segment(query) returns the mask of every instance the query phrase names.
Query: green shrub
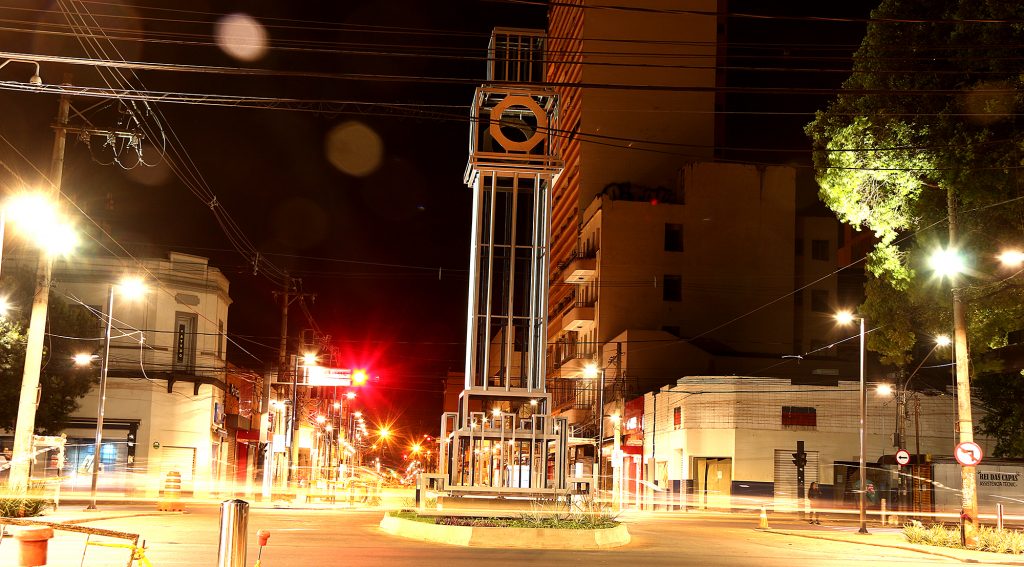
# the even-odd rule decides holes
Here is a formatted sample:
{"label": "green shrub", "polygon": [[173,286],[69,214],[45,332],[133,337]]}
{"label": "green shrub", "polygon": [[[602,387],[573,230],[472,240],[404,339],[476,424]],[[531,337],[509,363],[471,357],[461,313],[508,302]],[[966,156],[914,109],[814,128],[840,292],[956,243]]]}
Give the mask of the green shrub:
{"label": "green shrub", "polygon": [[47,499],[28,497],[0,497],[0,517],[6,517],[17,518],[37,516],[41,515],[46,508],[52,505],[52,501]]}
{"label": "green shrub", "polygon": [[[912,521],[904,526],[903,534],[907,541],[911,543],[956,548],[961,548],[959,528],[949,529],[939,523],[925,528],[919,521]],[[1024,532],[1013,530],[1001,530],[982,526],[978,532],[978,543],[975,549],[997,553],[1024,554]]]}

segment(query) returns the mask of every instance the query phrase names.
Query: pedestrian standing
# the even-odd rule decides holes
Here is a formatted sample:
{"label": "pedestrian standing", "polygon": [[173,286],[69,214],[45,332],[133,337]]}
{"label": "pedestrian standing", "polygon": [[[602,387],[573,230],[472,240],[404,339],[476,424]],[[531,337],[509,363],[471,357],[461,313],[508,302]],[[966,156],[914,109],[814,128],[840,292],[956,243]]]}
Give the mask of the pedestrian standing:
{"label": "pedestrian standing", "polygon": [[816,481],[810,484],[807,494],[810,510],[809,523],[821,525],[818,509],[821,498],[821,489]]}

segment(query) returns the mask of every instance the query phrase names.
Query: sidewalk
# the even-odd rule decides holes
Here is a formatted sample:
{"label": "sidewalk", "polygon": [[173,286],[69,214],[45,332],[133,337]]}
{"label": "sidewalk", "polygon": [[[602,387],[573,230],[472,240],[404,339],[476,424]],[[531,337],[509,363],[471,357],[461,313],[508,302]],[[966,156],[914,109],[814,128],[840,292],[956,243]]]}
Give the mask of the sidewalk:
{"label": "sidewalk", "polygon": [[759,531],[781,535],[868,545],[906,550],[960,561],[965,563],[997,565],[1020,566],[1024,567],[1024,555],[1005,554],[908,543],[899,528],[869,528],[869,534],[859,534],[857,526],[827,525],[778,529],[771,528]]}

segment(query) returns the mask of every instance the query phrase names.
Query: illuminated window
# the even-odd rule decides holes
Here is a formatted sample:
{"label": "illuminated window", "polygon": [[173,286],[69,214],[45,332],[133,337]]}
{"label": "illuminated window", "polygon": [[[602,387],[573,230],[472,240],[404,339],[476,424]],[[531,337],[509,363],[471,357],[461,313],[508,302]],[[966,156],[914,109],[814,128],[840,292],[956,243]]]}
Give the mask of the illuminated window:
{"label": "illuminated window", "polygon": [[681,415],[681,407],[676,406],[673,410],[673,421],[674,429],[678,430],[682,428]]}

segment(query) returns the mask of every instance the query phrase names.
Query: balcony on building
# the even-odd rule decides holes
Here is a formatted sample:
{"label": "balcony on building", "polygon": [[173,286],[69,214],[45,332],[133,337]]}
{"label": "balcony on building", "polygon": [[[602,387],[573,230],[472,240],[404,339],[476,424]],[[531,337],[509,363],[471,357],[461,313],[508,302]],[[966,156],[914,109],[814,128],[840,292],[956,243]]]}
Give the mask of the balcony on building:
{"label": "balcony on building", "polygon": [[592,250],[575,250],[570,256],[560,267],[560,271],[564,279],[564,283],[579,284],[585,284],[590,282],[596,277],[596,251]]}
{"label": "balcony on building", "polygon": [[595,307],[593,302],[579,301],[569,302],[568,308],[561,314],[562,330],[569,331],[584,332],[589,330],[593,327],[595,320]]}

